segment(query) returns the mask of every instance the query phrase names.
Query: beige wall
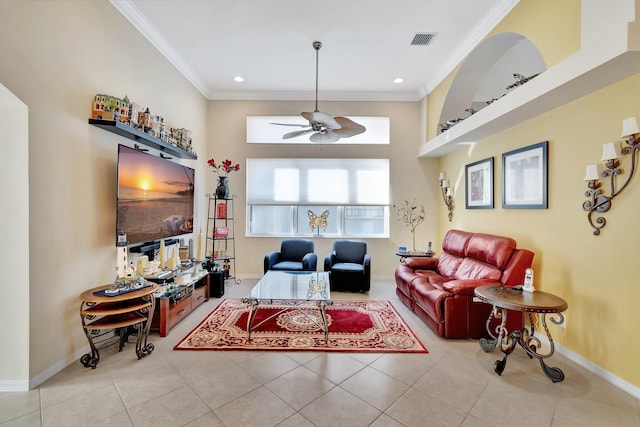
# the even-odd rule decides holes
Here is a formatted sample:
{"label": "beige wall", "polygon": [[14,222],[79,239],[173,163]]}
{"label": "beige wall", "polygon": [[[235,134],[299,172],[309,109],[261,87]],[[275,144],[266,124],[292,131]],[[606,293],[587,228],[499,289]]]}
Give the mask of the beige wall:
{"label": "beige wall", "polygon": [[[93,98],[96,92],[128,97],[164,116],[169,122],[192,130],[196,152],[206,157],[206,101],[107,1],[1,1],[0,7],[0,82],[25,103],[29,110],[29,189],[17,179],[10,181],[17,191],[29,191],[29,233],[18,238],[29,245],[30,280],[27,274],[11,286],[28,286],[30,291],[30,323],[12,322],[21,333],[30,337],[29,377],[35,384],[78,358],[79,351],[87,345],[79,320],[79,294],[89,288],[114,281],[115,272],[115,205],[117,145],[126,140],[87,124]],[[184,160],[185,164],[196,167],[197,217],[203,218],[206,213],[204,199],[206,181],[203,161]],[[11,367],[0,363],[0,379],[12,378]]]}
{"label": "beige wall", "polygon": [[[495,160],[495,210],[467,210],[459,208],[452,224],[447,222],[442,208],[439,217],[439,235],[452,228],[510,235],[522,246],[535,251],[534,267],[536,288],[560,295],[568,301],[566,329],[551,326],[554,338],[568,352],[615,376],[611,380],[638,387],[640,383],[640,369],[632,356],[639,353],[640,345],[633,337],[640,315],[635,307],[640,290],[636,284],[634,261],[630,259],[640,248],[634,236],[640,231],[635,218],[635,210],[639,208],[640,184],[634,183],[615,199],[611,212],[604,215],[608,222],[600,236],[594,236],[582,206],[587,188],[583,180],[586,164],[599,162],[602,143],[620,139],[621,123],[625,117],[640,116],[637,100],[640,93],[640,75],[636,75],[480,141],[473,145],[440,158],[439,166],[454,180],[457,190],[455,198],[457,207],[464,207],[464,168],[466,164],[492,156]],[[559,62],[579,47],[580,36],[578,2],[561,2],[568,10],[556,10],[560,5],[554,1],[554,7],[526,0],[520,3],[495,31],[517,31],[535,42],[549,65]],[[545,210],[510,210],[501,208],[502,192],[502,153],[539,142],[549,140],[549,208]],[[433,94],[433,102],[429,102],[429,120],[436,116],[452,79],[450,75]],[[546,35],[562,28],[554,18],[566,21],[566,38]],[[622,168],[626,171],[621,179],[625,180],[630,167],[628,159]]]}
{"label": "beige wall", "polygon": [[[222,160],[227,158],[244,166],[246,158],[289,157],[332,158],[389,158],[391,179],[390,200],[415,199],[426,208],[427,220],[417,228],[416,247],[426,249],[428,240],[435,240],[437,207],[440,202],[438,189],[428,184],[437,182],[436,159],[417,159],[415,154],[420,143],[420,121],[422,105],[418,102],[320,102],[320,110],[336,115],[389,116],[391,124],[391,144],[370,146],[330,144],[319,145],[263,144],[246,144],[246,115],[296,115],[313,107],[313,101],[299,102],[275,101],[210,101],[208,116],[209,148],[208,157]],[[231,175],[230,182],[231,191],[238,195],[236,209],[236,250],[238,254],[236,267],[239,274],[258,276],[263,272],[263,258],[266,253],[279,248],[281,238],[246,237],[245,181],[243,173]],[[368,239],[368,250],[372,257],[372,276],[391,278],[399,259],[393,255],[398,246],[411,246],[411,234],[402,224],[391,220],[389,239]],[[322,269],[321,259],[330,251],[333,239],[316,237],[314,241],[320,264],[317,268]],[[217,176],[210,171],[209,188],[212,192]]]}

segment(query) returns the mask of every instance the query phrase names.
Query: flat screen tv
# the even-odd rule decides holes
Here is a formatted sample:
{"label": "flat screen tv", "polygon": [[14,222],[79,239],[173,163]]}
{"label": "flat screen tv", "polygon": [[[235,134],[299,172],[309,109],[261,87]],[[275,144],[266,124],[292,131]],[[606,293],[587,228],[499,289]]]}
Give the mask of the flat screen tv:
{"label": "flat screen tv", "polygon": [[160,157],[122,145],[118,145],[117,177],[118,181],[117,196],[117,214],[116,235],[125,232],[128,244],[132,245],[181,235],[193,232],[194,196],[194,169]]}

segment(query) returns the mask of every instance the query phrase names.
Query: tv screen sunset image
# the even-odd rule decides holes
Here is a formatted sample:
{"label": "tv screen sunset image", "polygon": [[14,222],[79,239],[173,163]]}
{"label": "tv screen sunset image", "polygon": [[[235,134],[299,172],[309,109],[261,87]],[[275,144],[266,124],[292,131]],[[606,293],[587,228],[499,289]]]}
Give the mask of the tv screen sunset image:
{"label": "tv screen sunset image", "polygon": [[186,166],[127,147],[119,146],[118,162],[117,233],[124,232],[130,244],[144,242],[193,232],[194,170]]}

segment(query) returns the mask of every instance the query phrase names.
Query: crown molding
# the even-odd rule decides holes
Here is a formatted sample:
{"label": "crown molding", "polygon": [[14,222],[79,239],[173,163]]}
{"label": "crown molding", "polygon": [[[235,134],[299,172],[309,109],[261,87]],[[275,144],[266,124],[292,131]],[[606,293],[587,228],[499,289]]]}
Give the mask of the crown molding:
{"label": "crown molding", "polygon": [[428,94],[438,86],[484,39],[507,14],[518,4],[520,0],[503,0],[495,5],[487,14],[484,20],[480,21],[460,45],[459,47],[437,71],[432,79],[425,84],[423,97]]}
{"label": "crown molding", "polygon": [[[310,91],[214,91],[208,94],[207,98],[211,100],[269,100],[276,101],[280,100],[291,101],[315,101],[315,93]],[[421,100],[420,94],[415,92],[322,92],[319,97],[318,102],[329,101],[377,102],[390,102],[407,101],[416,102]]]}
{"label": "crown molding", "polygon": [[206,85],[200,80],[192,69],[178,53],[175,49],[143,15],[137,7],[130,0],[109,0],[111,4],[115,8],[173,65],[203,96],[207,96]]}

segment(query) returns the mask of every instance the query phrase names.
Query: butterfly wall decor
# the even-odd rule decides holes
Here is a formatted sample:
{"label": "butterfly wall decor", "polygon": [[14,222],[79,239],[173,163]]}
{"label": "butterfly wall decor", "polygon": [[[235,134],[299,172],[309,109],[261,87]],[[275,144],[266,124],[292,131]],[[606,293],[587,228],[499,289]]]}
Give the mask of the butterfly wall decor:
{"label": "butterfly wall decor", "polygon": [[328,221],[329,211],[325,210],[320,216],[318,216],[310,210],[308,210],[309,224],[312,231],[315,231],[317,227],[319,232],[320,227],[324,231],[328,225]]}

